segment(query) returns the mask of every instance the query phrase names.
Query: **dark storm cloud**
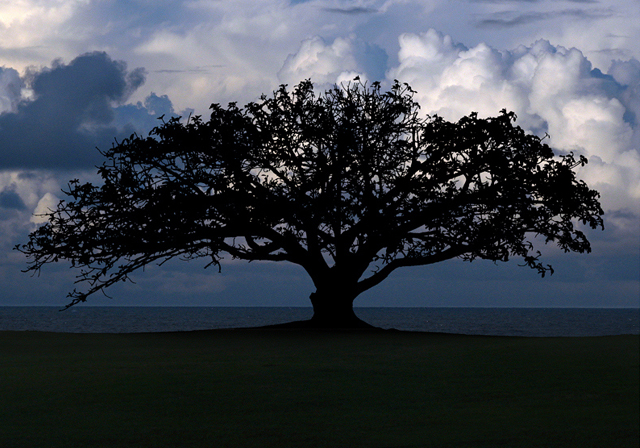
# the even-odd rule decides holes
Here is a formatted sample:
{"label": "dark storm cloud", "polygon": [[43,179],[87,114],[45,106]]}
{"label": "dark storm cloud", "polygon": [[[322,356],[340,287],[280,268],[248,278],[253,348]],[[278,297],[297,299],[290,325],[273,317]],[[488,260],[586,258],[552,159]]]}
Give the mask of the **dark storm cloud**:
{"label": "dark storm cloud", "polygon": [[611,17],[613,12],[607,9],[592,9],[588,10],[580,9],[566,9],[566,10],[543,12],[531,12],[522,14],[518,14],[514,12],[503,12],[495,14],[489,18],[478,21],[476,26],[488,28],[508,28],[526,25],[531,23],[555,19],[562,17],[567,17],[575,19],[599,19]]}
{"label": "dark storm cloud", "polygon": [[0,208],[18,210],[22,210],[26,209],[26,206],[20,197],[15,190],[15,186],[12,186],[0,191]]}
{"label": "dark storm cloud", "polygon": [[113,124],[117,116],[116,105],[121,104],[145,81],[144,69],[127,70],[125,63],[113,60],[104,52],[93,52],[78,57],[66,65],[60,62],[54,62],[52,67],[27,74],[27,81],[33,92],[33,100],[20,102],[15,111],[0,115],[0,169],[15,168],[73,168],[92,167],[98,163],[100,156],[95,147],[105,148],[110,146],[117,131]]}
{"label": "dark storm cloud", "polygon": [[152,92],[145,100],[144,103],[130,104],[120,106],[114,109],[115,116],[112,125],[116,127],[123,134],[127,136],[134,132],[145,133],[145,134],[153,128],[161,124],[159,118],[163,116],[165,120],[172,116],[180,115],[185,117],[192,113],[193,109],[188,109],[176,115],[171,101],[166,94],[159,96]]}

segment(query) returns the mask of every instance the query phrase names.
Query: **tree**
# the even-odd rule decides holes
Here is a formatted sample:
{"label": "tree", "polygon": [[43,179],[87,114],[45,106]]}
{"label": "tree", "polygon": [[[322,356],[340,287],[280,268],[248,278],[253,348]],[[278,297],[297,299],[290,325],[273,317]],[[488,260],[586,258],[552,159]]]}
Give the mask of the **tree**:
{"label": "tree", "polygon": [[106,162],[97,170],[103,181],[100,186],[71,180],[65,193],[71,196],[48,215],[48,222],[32,233],[28,243],[16,247],[30,258],[28,271],[38,272],[44,264],[64,259],[80,270],[76,283],[88,284],[87,290],[70,292],[71,306],[118,282],[129,279],[130,274],[152,262],[163,262],[176,257],[187,259],[205,257],[218,268],[225,254],[240,260],[286,261],[302,266],[317,288],[310,296],[314,311],[312,325],[341,326],[365,325],[353,313],[353,302],[359,294],[381,283],[397,268],[431,264],[454,258],[506,261],[515,255],[543,276],[553,268],[540,262],[540,252],[534,248],[534,235],[555,243],[564,251],[590,252],[590,244],[577,222],[595,229],[603,225],[598,193],[576,178],[574,169],[586,163],[585,157],[556,156],[540,137],[527,134],[515,124],[516,115],[504,110],[497,117],[480,119],[475,112],[453,124],[437,116],[421,116],[410,86],[397,82],[385,93],[378,82],[368,85],[357,80],[316,95],[308,79],[287,92],[286,86],[241,108],[232,102],[226,109],[214,103],[208,122],[196,115],[185,122],[176,117],[163,122],[146,137],[134,135],[103,152]]}

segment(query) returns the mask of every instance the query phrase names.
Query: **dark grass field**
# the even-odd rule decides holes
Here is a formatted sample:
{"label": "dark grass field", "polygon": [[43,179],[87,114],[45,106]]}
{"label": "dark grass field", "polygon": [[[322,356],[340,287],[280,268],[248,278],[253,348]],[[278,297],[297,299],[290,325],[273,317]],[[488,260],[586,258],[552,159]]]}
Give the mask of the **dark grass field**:
{"label": "dark grass field", "polygon": [[146,334],[63,334],[28,332],[0,332],[0,447],[9,447],[431,447],[639,447],[639,335],[584,338],[524,338],[464,336],[387,331],[336,332],[258,329]]}

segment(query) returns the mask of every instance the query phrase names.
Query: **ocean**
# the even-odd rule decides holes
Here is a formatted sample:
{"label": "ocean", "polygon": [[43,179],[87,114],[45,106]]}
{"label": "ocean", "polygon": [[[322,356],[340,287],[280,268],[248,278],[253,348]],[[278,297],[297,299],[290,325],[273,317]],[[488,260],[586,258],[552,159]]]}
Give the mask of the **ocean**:
{"label": "ocean", "polygon": [[[387,329],[393,328],[398,330],[479,335],[539,337],[571,337],[640,334],[640,309],[550,308],[385,308],[356,308],[355,312],[359,317],[372,325]],[[255,327],[307,319],[312,315],[312,308],[260,307],[111,307],[77,306],[62,312],[56,307],[0,307],[0,331],[26,331],[91,333],[169,332],[229,328]]]}

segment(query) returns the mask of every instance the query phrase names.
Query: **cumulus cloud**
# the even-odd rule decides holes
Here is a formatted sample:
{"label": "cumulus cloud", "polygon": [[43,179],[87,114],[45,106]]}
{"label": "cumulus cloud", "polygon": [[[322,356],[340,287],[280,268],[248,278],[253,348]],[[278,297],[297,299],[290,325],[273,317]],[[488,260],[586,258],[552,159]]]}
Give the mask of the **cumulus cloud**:
{"label": "cumulus cloud", "polygon": [[60,200],[57,196],[49,192],[47,192],[38,202],[36,206],[32,216],[30,220],[32,223],[39,224],[48,221],[45,215],[56,209],[56,207]]}
{"label": "cumulus cloud", "polygon": [[105,149],[111,146],[115,138],[121,139],[135,132],[144,134],[159,124],[158,117],[177,115],[172,103],[167,95],[150,94],[142,101],[127,103],[133,93],[142,86],[145,80],[144,69],[128,70],[125,63],[113,60],[105,52],[92,52],[77,57],[67,64],[57,60],[48,67],[28,70],[21,76],[16,69],[0,67],[0,264],[7,260],[15,261],[9,249],[17,243],[23,241],[27,233],[45,220],[37,214],[45,213],[56,206],[61,189],[72,176],[94,181],[96,166],[103,161],[96,147]]}
{"label": "cumulus cloud", "polygon": [[426,113],[435,113],[453,121],[474,110],[483,116],[496,115],[502,107],[516,112],[522,127],[539,135],[548,132],[551,136],[549,144],[561,153],[572,151],[586,156],[591,162],[579,173],[590,185],[603,193],[602,203],[607,210],[632,210],[636,216],[640,214],[640,155],[638,118],[639,102],[640,63],[635,60],[614,62],[606,75],[595,68],[579,49],[569,49],[540,40],[529,46],[520,46],[512,50],[498,50],[482,43],[470,48],[453,42],[451,38],[434,30],[419,34],[403,34],[400,38],[399,65],[390,70],[388,76],[408,83],[418,92],[416,98]]}
{"label": "cumulus cloud", "polygon": [[352,80],[356,75],[364,79],[379,80],[383,78],[388,58],[386,52],[378,46],[373,45],[351,36],[345,38],[339,37],[329,44],[319,36],[315,36],[302,42],[297,52],[289,55],[278,73],[278,77],[281,82],[293,85],[305,79],[311,78],[317,86],[325,86]]}
{"label": "cumulus cloud", "polygon": [[[114,61],[104,51],[80,55],[68,64],[56,60],[50,68],[28,71],[22,80],[13,69],[4,69],[0,74],[0,104],[4,109],[0,117],[0,169],[40,168],[53,169],[69,169],[91,167],[99,163],[101,157],[95,147],[105,148],[111,146],[113,139],[129,135],[133,131],[146,132],[158,123],[155,119],[158,115],[174,113],[169,97],[151,94],[144,104],[130,105],[124,104],[133,92],[145,82],[145,71],[141,68],[128,70],[124,62]],[[20,92],[25,82],[31,90],[30,99],[22,97]]]}

